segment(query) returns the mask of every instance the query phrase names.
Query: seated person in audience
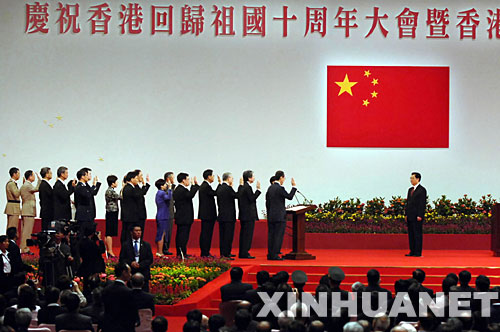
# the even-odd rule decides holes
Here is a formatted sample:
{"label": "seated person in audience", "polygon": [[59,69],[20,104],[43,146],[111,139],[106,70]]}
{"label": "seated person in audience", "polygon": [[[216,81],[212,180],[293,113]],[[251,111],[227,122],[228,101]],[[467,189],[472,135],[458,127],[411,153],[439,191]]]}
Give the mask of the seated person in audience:
{"label": "seated person in audience", "polygon": [[256,321],[252,320],[252,316],[250,312],[248,310],[244,309],[238,309],[235,315],[235,323],[232,329],[228,331],[235,332],[252,332],[256,331],[257,325],[258,324]]}
{"label": "seated person in audience", "polygon": [[7,301],[5,297],[1,294],[0,295],[0,326],[3,325],[5,311],[7,307]]}
{"label": "seated person in audience", "polygon": [[459,277],[460,286],[458,287],[458,291],[461,292],[474,292],[475,290],[474,288],[469,286],[470,280],[471,282],[471,277],[472,277],[470,272],[466,270],[464,270],[460,272],[458,277]]}
{"label": "seated person in audience", "polygon": [[69,312],[64,313],[57,316],[55,322],[56,327],[56,331],[65,330],[88,330],[94,332],[94,329],[92,325],[92,321],[91,317],[86,316],[79,313],[78,312],[80,304],[80,299],[76,294],[67,292],[62,295],[61,301]]}
{"label": "seated person in audience", "polygon": [[263,291],[263,285],[270,280],[270,276],[268,272],[263,270],[264,271],[261,271],[257,272],[256,278],[258,287],[255,289],[246,290],[245,299],[254,305],[263,301],[257,293]]}
{"label": "seated person in audience", "polygon": [[200,310],[196,309],[192,309],[194,310],[190,310],[186,315],[186,320],[189,321],[194,321],[199,323],[199,324],[201,328],[202,318],[203,316]]}
{"label": "seated person in audience", "polygon": [[37,312],[41,309],[40,308],[37,304],[37,298],[35,290],[27,284],[24,284],[18,287],[18,295],[17,304],[12,306],[17,309],[25,308],[29,308],[29,310],[33,312]]}
{"label": "seated person in audience", "polygon": [[183,326],[183,331],[181,332],[199,332],[201,331],[201,327],[199,322],[198,321],[188,320]]}
{"label": "seated person in audience", "polygon": [[132,277],[130,282],[132,289],[133,298],[136,305],[137,309],[151,309],[153,317],[155,313],[154,299],[153,295],[143,290],[145,280],[143,275],[140,273],[135,273]]}
{"label": "seated person in audience", "polygon": [[385,293],[387,296],[387,301],[391,300],[392,298],[392,292],[387,289],[380,287],[380,274],[377,270],[373,269],[372,269],[367,272],[367,279],[368,285],[365,289],[365,292],[372,292]]}
{"label": "seated person in audience", "polygon": [[37,316],[38,324],[55,324],[55,317],[58,315],[66,312],[66,310],[60,306],[59,301],[60,296],[60,292],[58,288],[48,286],[45,291],[45,295],[46,305],[39,310]]}
{"label": "seated person in audience", "polygon": [[17,310],[16,314],[15,315],[16,328],[16,332],[27,332],[32,319],[32,313],[29,311],[21,310]]}
{"label": "seated person in audience", "polygon": [[[317,320],[314,321],[313,320],[309,326],[308,332],[323,332],[325,331],[325,327],[323,323],[321,321]],[[367,330],[370,331],[370,329]]]}
{"label": "seated person in audience", "polygon": [[222,286],[220,290],[221,292],[221,297],[223,302],[234,300],[246,300],[246,292],[252,288],[251,284],[242,283],[243,271],[240,267],[233,267],[230,272],[231,282],[232,283]]}
{"label": "seated person in audience", "polygon": [[257,327],[256,331],[261,332],[271,332],[272,330],[271,325],[270,323],[266,321],[261,321],[257,326]]}
{"label": "seated person in audience", "polygon": [[212,332],[219,332],[225,325],[225,320],[223,316],[218,314],[213,314],[209,319],[208,325],[209,327],[209,331]]}
{"label": "seated person in audience", "polygon": [[102,299],[102,295],[103,287],[98,287],[94,289],[91,294],[92,296],[92,304],[85,307],[80,310],[81,314],[88,316],[92,318],[92,324],[100,324],[102,320],[102,317],[104,313],[104,307]]}
{"label": "seated person in audience", "polygon": [[168,322],[166,318],[162,316],[158,316],[154,318],[151,324],[151,331],[154,332],[167,332],[168,328]]}
{"label": "seated person in audience", "polygon": [[417,269],[412,273],[413,279],[415,279],[420,285],[420,292],[427,292],[432,298],[434,295],[434,293],[432,289],[427,288],[423,286],[423,283],[425,279],[426,274],[425,273],[422,269]]}

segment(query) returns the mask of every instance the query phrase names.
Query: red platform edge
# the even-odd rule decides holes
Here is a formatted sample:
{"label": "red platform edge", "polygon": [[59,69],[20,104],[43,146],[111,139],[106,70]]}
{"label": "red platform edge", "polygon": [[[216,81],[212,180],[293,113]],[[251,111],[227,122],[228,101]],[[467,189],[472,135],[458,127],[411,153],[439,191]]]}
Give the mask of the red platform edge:
{"label": "red platform edge", "polygon": [[[306,238],[306,249],[404,249],[408,247],[408,238],[406,234],[373,234],[351,233],[307,233]],[[491,234],[424,234],[424,242],[423,247],[427,250],[490,250],[491,238]],[[255,226],[252,248],[267,248],[267,220],[258,220]],[[196,219],[192,226],[188,246],[190,248],[199,248],[199,237],[201,229],[201,222]],[[154,246],[154,240],[156,233],[156,221],[153,219],[148,219],[145,228],[144,239]],[[292,223],[288,221],[282,248],[288,249],[292,248]],[[218,225],[216,222],[212,242],[212,248],[219,248],[219,236]],[[233,243],[233,248],[238,248],[239,240],[240,223],[236,221],[235,233]],[[98,230],[105,234],[105,220],[101,219],[96,219],[98,226]],[[35,223],[34,232],[40,231],[40,221],[38,218]],[[175,238],[176,226],[173,226],[172,242]],[[119,237],[114,237],[114,244],[119,243]],[[118,235],[121,231],[121,222],[119,222],[119,228]]]}

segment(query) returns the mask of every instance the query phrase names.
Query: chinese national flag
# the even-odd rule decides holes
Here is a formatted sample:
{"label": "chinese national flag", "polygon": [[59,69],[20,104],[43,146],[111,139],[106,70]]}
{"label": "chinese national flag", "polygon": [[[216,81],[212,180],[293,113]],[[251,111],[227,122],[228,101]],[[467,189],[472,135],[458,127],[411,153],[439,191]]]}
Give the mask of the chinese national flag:
{"label": "chinese national flag", "polygon": [[449,148],[449,67],[409,67],[387,66],[327,66],[327,147],[362,147],[385,148]]}

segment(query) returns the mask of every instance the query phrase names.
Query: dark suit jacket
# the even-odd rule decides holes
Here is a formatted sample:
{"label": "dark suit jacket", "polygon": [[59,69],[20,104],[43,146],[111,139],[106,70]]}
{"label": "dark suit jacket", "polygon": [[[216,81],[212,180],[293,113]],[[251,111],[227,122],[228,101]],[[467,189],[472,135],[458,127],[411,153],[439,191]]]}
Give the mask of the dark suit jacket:
{"label": "dark suit jacket", "polygon": [[197,184],[192,185],[190,191],[182,185],[177,185],[174,191],[175,217],[175,223],[179,225],[191,225],[194,221],[194,213],[193,204],[192,200],[199,188]]}
{"label": "dark suit jacket", "polygon": [[70,197],[74,190],[71,182],[68,183],[67,188],[66,188],[61,180],[57,180],[53,188],[54,210],[54,220],[70,220],[72,216],[71,213],[71,204]]}
{"label": "dark suit jacket", "polygon": [[419,184],[411,196],[411,192],[412,188],[409,188],[407,198],[406,211],[405,209],[406,215],[410,220],[414,220],[418,217],[424,219],[425,215],[426,205],[426,200],[427,194],[426,190],[423,186]]}
{"label": "dark suit jacket", "polygon": [[266,198],[267,216],[268,222],[282,222],[286,221],[286,212],[285,199],[291,200],[294,196],[297,189],[293,187],[289,194],[279,183],[275,182],[269,188],[266,194]]}
{"label": "dark suit jacket", "polygon": [[77,313],[65,313],[58,315],[55,319],[56,331],[65,330],[88,330],[94,332],[94,329],[92,325],[92,320],[90,317]]}
{"label": "dark suit jacket", "polygon": [[138,311],[135,304],[132,290],[128,288],[125,284],[119,281],[115,281],[104,289],[102,295],[104,306],[104,313],[102,326],[103,328],[103,332],[135,332],[135,325],[139,320]]}
{"label": "dark suit jacket", "polygon": [[137,309],[151,309],[152,311],[153,317],[155,314],[155,309],[154,298],[152,294],[144,291],[141,289],[132,289],[133,297],[136,304]]}
{"label": "dark suit jacket", "polygon": [[54,220],[54,207],[53,190],[50,184],[46,181],[42,179],[39,189],[40,213],[40,218],[50,221]]}
{"label": "dark suit jacket", "polygon": [[[170,218],[168,219],[174,219],[175,214],[174,201],[173,194],[175,190],[176,186],[175,184],[172,184],[171,191],[172,189],[172,199],[170,200],[169,209],[170,214],[169,215]],[[168,192],[168,189],[167,190]]]}
{"label": "dark suit jacket", "polygon": [[226,183],[222,183],[216,190],[217,198],[217,202],[219,211],[218,218],[217,218],[219,222],[236,222],[236,208],[235,201],[238,197],[236,193],[233,188]]}
{"label": "dark suit jacket", "polygon": [[105,247],[102,240],[99,241],[99,244],[92,240],[87,237],[83,237],[79,245],[80,251],[80,257],[82,258],[82,262],[78,270],[78,275],[85,277],[91,276],[93,274],[105,271],[105,265],[103,260],[102,255],[105,251]]}
{"label": "dark suit jacket", "polygon": [[55,317],[59,315],[67,312],[66,309],[65,309],[60,306],[46,306],[41,308],[38,312],[37,316],[38,320],[38,324],[55,324]]}
{"label": "dark suit jacket", "polygon": [[[143,274],[146,281],[150,281],[150,267],[153,262],[153,256],[150,244],[147,242],[142,240],[140,241],[139,260],[139,269],[132,268],[132,274],[139,272]],[[133,241],[134,240],[130,239],[123,245],[120,251],[119,259],[124,262],[131,266],[131,262],[135,261],[135,254],[133,245]]]}
{"label": "dark suit jacket", "polygon": [[388,301],[392,299],[392,292],[387,289],[385,289],[379,286],[380,285],[374,286],[369,285],[365,288],[365,292],[372,292],[376,291],[380,293],[386,293]]}
{"label": "dark suit jacket", "polygon": [[238,196],[239,216],[239,220],[247,221],[251,221],[258,220],[258,216],[256,202],[261,193],[259,189],[254,193],[252,188],[248,182],[245,182],[244,185],[240,185],[238,189]]}
{"label": "dark suit jacket", "polygon": [[207,181],[203,181],[199,189],[199,195],[198,193],[199,201],[199,211],[198,218],[202,220],[210,220],[215,221],[217,218],[217,214],[215,202],[216,191],[212,189],[210,185]]}
{"label": "dark suit jacket", "polygon": [[93,325],[94,324],[101,324],[103,319],[104,312],[104,308],[102,304],[100,305],[96,305],[95,303],[93,304],[85,307],[80,310],[80,313],[87,316],[91,317]]}
{"label": "dark suit jacket", "polygon": [[138,184],[135,188],[135,189],[138,193],[139,200],[138,201],[138,214],[139,220],[145,220],[147,216],[147,212],[145,202],[145,197],[150,187],[150,183],[145,183],[147,184],[141,187]]}
{"label": "dark suit jacket", "polygon": [[75,201],[76,210],[75,219],[78,221],[91,221],[93,222],[96,216],[95,202],[94,197],[98,193],[101,183],[99,182],[94,186],[91,187],[88,183],[86,184],[79,182],[76,187],[74,195]]}
{"label": "dark suit jacket", "polygon": [[221,298],[223,302],[227,301],[238,300],[246,300],[246,292],[252,289],[252,285],[250,284],[239,282],[232,282],[230,283],[225,285],[221,287],[220,292],[221,290]]}
{"label": "dark suit jacket", "polygon": [[10,261],[12,272],[14,274],[25,271],[28,266],[23,263],[22,260],[19,246],[14,242],[9,240],[9,247],[7,248],[8,254]]}
{"label": "dark suit jacket", "polygon": [[127,223],[136,223],[139,221],[140,213],[139,208],[140,210],[141,197],[143,198],[142,193],[138,190],[131,184],[126,184],[123,189],[121,204],[121,218],[122,222]]}

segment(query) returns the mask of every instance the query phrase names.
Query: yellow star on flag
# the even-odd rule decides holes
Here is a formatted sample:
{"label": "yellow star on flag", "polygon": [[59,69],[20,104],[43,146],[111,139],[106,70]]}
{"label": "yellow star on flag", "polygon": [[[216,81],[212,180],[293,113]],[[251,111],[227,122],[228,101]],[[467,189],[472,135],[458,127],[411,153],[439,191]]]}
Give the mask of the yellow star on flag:
{"label": "yellow star on flag", "polygon": [[56,116],[56,118],[58,121],[62,121],[62,118],[64,117],[60,116]]}
{"label": "yellow star on flag", "polygon": [[54,123],[53,125],[52,123],[48,125],[50,128],[54,128]]}
{"label": "yellow star on flag", "polygon": [[370,103],[367,99],[365,100],[363,100],[363,106],[367,107]]}
{"label": "yellow star on flag", "polygon": [[374,91],[371,93],[372,98],[377,98],[378,94],[378,92]]}
{"label": "yellow star on flag", "polygon": [[4,153],[4,154],[1,155],[4,157],[8,156]]}
{"label": "yellow star on flag", "polygon": [[371,83],[374,85],[377,85],[378,83],[378,79],[373,79]]}
{"label": "yellow star on flag", "polygon": [[47,120],[42,121],[45,123],[43,124],[47,124]]}
{"label": "yellow star on flag", "polygon": [[104,160],[101,156],[98,160],[102,162],[104,161]]}
{"label": "yellow star on flag", "polygon": [[339,96],[345,92],[346,92],[352,96],[353,96],[351,88],[359,82],[350,82],[347,74],[346,74],[343,82],[334,82],[341,88],[338,94],[338,96]]}
{"label": "yellow star on flag", "polygon": [[364,75],[365,77],[369,77],[371,74],[371,72],[369,70],[365,70],[367,71],[364,71]]}

